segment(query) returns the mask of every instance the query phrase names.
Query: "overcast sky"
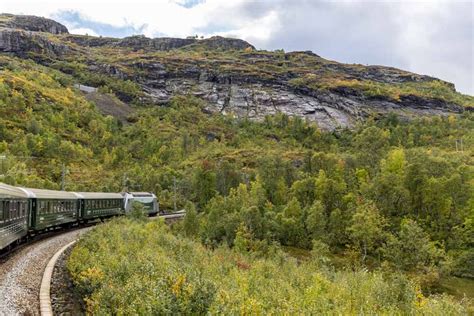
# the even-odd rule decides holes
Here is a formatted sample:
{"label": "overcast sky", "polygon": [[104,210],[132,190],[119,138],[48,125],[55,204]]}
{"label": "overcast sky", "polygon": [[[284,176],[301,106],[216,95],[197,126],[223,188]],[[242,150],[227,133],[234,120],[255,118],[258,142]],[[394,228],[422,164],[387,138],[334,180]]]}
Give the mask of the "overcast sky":
{"label": "overcast sky", "polygon": [[71,33],[120,37],[141,34],[151,37],[169,36],[182,37],[196,34],[205,36],[218,35],[242,38],[248,41],[259,49],[310,50],[328,59],[349,63],[386,65],[436,77],[455,83],[457,90],[474,96],[474,34],[474,6],[472,1],[401,0],[397,1],[373,0],[369,1],[267,0],[128,0],[104,1],[92,0],[0,0],[0,12],[38,15],[52,18],[66,25]]}

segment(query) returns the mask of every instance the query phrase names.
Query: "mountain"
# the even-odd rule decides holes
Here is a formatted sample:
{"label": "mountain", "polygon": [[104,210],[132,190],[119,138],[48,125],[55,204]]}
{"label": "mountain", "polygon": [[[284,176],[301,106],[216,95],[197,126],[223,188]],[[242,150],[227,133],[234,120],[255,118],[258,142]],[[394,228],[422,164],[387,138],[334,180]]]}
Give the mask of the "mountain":
{"label": "mountain", "polygon": [[265,116],[279,112],[299,116],[318,123],[321,128],[330,130],[339,127],[351,127],[359,121],[369,117],[376,117],[394,112],[405,118],[424,115],[460,113],[474,109],[474,98],[457,93],[453,84],[428,76],[420,75],[389,67],[339,63],[325,59],[310,51],[291,52],[258,50],[249,43],[242,40],[215,36],[207,39],[189,38],[148,38],[144,36],[131,36],[123,39],[69,34],[65,26],[52,20],[38,17],[1,14],[0,19],[0,52],[22,58],[29,58],[42,65],[57,69],[74,77],[78,83],[95,87],[108,86],[125,102],[162,105],[168,103],[173,95],[190,94],[208,101],[207,110],[262,120]]}

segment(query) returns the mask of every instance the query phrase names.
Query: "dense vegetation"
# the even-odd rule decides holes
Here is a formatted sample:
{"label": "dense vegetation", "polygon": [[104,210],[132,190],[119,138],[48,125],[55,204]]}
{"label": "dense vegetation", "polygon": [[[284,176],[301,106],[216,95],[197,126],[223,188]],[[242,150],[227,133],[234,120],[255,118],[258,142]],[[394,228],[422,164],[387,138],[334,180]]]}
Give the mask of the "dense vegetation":
{"label": "dense vegetation", "polygon": [[98,227],[81,240],[71,255],[68,266],[81,293],[87,297],[87,312],[94,314],[140,314],[144,315],[183,314],[278,314],[410,314],[447,315],[467,313],[463,306],[444,296],[426,298],[415,284],[400,273],[356,271],[336,271],[326,264],[326,253],[316,250],[309,260],[300,263],[276,249],[265,257],[235,252],[222,246],[212,251],[186,238],[172,235],[163,223],[155,221],[144,224],[122,219]]}
{"label": "dense vegetation", "polygon": [[[207,302],[206,308],[218,308],[216,297],[240,291],[229,284],[216,285],[218,258],[246,258],[252,269],[235,270],[246,280],[268,268],[269,278],[289,305],[285,307],[262,298],[260,291],[255,291],[255,306],[263,311],[289,310],[292,303],[305,301],[302,289],[322,294],[303,279],[319,277],[327,287],[319,299],[329,301],[341,292],[341,302],[330,308],[341,313],[353,308],[342,302],[348,294],[342,289],[353,283],[361,286],[357,300],[363,300],[375,293],[394,293],[407,286],[403,297],[381,297],[382,305],[369,304],[365,313],[414,311],[418,285],[425,295],[439,291],[439,281],[451,275],[474,278],[474,117],[468,112],[459,116],[420,118],[410,122],[401,121],[395,116],[369,120],[354,130],[321,131],[316,124],[280,114],[258,122],[206,113],[202,101],[188,96],[177,97],[166,107],[136,107],[128,125],[123,125],[111,117],[105,117],[72,86],[77,79],[97,80],[103,92],[114,92],[135,102],[140,98],[134,83],[87,72],[79,66],[66,73],[32,62],[2,55],[0,59],[0,181],[20,185],[58,189],[63,168],[66,168],[66,189],[118,191],[124,187],[157,192],[163,209],[186,207],[189,212],[186,221],[175,232],[200,242],[206,250],[194,242],[166,233],[147,236],[151,254],[142,253],[159,263],[165,250],[171,257],[173,246],[165,246],[156,252],[152,241],[159,237],[194,253],[204,252],[189,262],[189,275],[202,268],[207,275],[203,287],[220,294]],[[313,260],[298,266],[292,260],[284,265],[295,277],[274,275],[282,253],[273,255],[280,245],[287,251],[312,250],[317,253],[326,252],[333,269],[351,268],[355,273],[311,270]],[[92,260],[90,267],[84,262],[70,263],[77,274],[98,268],[104,280],[86,292],[99,300],[106,300],[110,292],[103,292],[118,273],[123,273],[122,283],[146,262],[137,259],[137,268],[131,262],[115,272]],[[83,251],[90,250],[89,256],[98,260],[112,249],[104,245],[94,250],[92,237],[83,242]],[[459,308],[436,298],[419,308]],[[223,303],[223,313],[240,307],[247,298],[231,298],[243,301]],[[122,231],[151,229],[123,222],[117,223]],[[111,247],[121,240],[136,243],[135,237],[127,234],[110,241]],[[255,280],[256,288],[270,286],[263,280]],[[119,301],[125,309],[139,306]],[[400,284],[390,281],[394,275],[401,278]],[[200,279],[193,279],[193,286],[201,286]],[[161,269],[158,264],[151,264],[150,269]],[[186,302],[175,308],[190,308]],[[163,295],[171,295],[163,284]],[[64,71],[68,63],[56,67]],[[380,272],[364,272],[365,268]],[[122,289],[123,284],[112,284]],[[110,232],[117,228],[111,224]]]}

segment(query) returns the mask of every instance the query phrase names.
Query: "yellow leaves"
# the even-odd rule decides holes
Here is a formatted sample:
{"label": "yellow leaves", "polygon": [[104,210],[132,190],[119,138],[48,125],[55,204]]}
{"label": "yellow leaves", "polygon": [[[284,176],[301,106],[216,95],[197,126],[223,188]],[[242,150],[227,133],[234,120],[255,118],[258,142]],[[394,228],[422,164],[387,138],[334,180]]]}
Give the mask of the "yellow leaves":
{"label": "yellow leaves", "polygon": [[253,298],[248,298],[245,303],[240,305],[240,315],[263,315],[264,313],[262,303]]}
{"label": "yellow leaves", "polygon": [[424,296],[421,290],[419,285],[418,284],[415,288],[415,290],[416,294],[414,303],[417,308],[421,308],[425,306],[426,305],[428,301],[427,300]]}
{"label": "yellow leaves", "polygon": [[452,115],[449,115],[448,118],[448,122],[450,125],[454,125],[457,121],[457,120],[456,116]]}
{"label": "yellow leaves", "polygon": [[178,297],[180,296],[183,291],[184,286],[186,282],[186,275],[179,275],[171,286],[171,290],[174,295]]}
{"label": "yellow leaves", "polygon": [[98,283],[103,279],[104,275],[103,271],[99,268],[95,267],[91,267],[86,270],[81,272],[79,276],[79,277],[82,281],[86,281],[94,284]]}

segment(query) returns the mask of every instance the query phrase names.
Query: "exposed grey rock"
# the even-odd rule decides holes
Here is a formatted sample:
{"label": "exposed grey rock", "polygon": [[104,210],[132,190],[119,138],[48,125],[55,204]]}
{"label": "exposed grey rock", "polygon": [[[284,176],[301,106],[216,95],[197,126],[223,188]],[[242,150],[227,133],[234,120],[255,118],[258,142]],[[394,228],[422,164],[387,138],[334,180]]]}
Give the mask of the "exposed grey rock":
{"label": "exposed grey rock", "polygon": [[54,34],[59,34],[68,33],[68,29],[63,25],[53,20],[41,17],[26,15],[1,14],[0,16],[1,20],[6,20],[2,24],[8,28],[19,29],[30,31],[39,32],[46,32]]}
{"label": "exposed grey rock", "polygon": [[461,112],[462,108],[452,105],[447,105],[440,101],[416,100],[412,98],[398,102],[385,100],[372,100],[361,97],[359,99],[349,96],[345,96],[329,91],[313,91],[311,95],[305,95],[285,86],[256,84],[231,84],[216,82],[204,81],[196,79],[173,78],[173,79],[153,81],[152,83],[147,82],[143,86],[149,98],[157,104],[166,104],[175,94],[189,94],[206,100],[209,105],[206,111],[215,112],[258,120],[262,120],[267,115],[282,113],[292,116],[298,116],[312,121],[316,121],[321,128],[331,130],[341,127],[353,127],[356,122],[364,119],[371,115],[383,115],[394,111],[401,116],[407,118],[422,115],[445,115],[451,113]]}
{"label": "exposed grey rock", "polygon": [[192,48],[195,46],[205,47],[209,49],[238,50],[242,50],[248,48],[255,49],[252,45],[245,41],[238,39],[227,38],[216,36],[207,39],[185,38],[187,39],[166,37],[158,38],[151,38],[141,35],[126,37],[122,39],[97,37],[78,35],[69,35],[64,38],[67,40],[83,46],[95,47],[100,46],[110,46],[131,48],[133,50],[164,51],[186,47]]}
{"label": "exposed grey rock", "polygon": [[120,42],[120,39],[107,37],[100,37],[85,35],[69,34],[62,37],[67,41],[69,41],[84,47],[96,47],[105,46],[109,45],[110,46]]}
{"label": "exposed grey rock", "polygon": [[45,36],[43,34],[34,32],[15,29],[4,28],[0,28],[0,52],[9,52],[14,53],[20,56],[24,56],[31,52],[40,52],[49,54],[60,55],[66,53],[69,49],[69,47],[60,43],[50,40]]}
{"label": "exposed grey rock", "polygon": [[[286,53],[282,51],[274,52],[258,51],[246,41],[217,36],[206,39],[188,38],[148,38],[144,36],[132,36],[121,39],[67,34],[67,29],[62,25],[51,20],[28,16],[0,15],[0,52],[12,53],[21,57],[29,57],[31,52],[36,53],[34,58],[46,64],[69,52],[83,56],[91,52],[87,47],[109,46],[123,52],[122,48],[143,51],[143,58],[126,60],[122,62],[99,63],[92,56],[87,62],[90,72],[104,74],[123,80],[131,80],[141,85],[144,93],[143,101],[162,105],[168,103],[173,95],[180,94],[194,95],[208,102],[207,112],[216,112],[261,120],[267,115],[282,113],[292,116],[299,116],[318,123],[323,129],[334,129],[340,127],[352,127],[355,123],[372,115],[376,116],[394,112],[406,118],[419,115],[425,115],[459,113],[465,110],[461,106],[437,99],[423,98],[411,95],[401,96],[399,100],[393,100],[387,96],[369,97],[360,89],[343,86],[325,89],[293,79],[310,75],[316,78],[333,75],[344,80],[370,81],[385,84],[396,85],[408,82],[428,82],[436,79],[388,67],[340,64],[326,60],[310,51]],[[236,54],[223,54],[218,58],[185,58],[181,56],[169,58],[168,54],[145,54],[154,51],[168,51],[174,49],[193,50],[206,56],[208,50],[242,50],[238,53],[239,59],[235,59]],[[124,102],[132,101],[130,95],[117,91],[117,96]],[[443,83],[454,91],[453,84]]]}
{"label": "exposed grey rock", "polygon": [[254,46],[243,40],[239,39],[227,38],[219,36],[214,36],[207,39],[200,40],[196,43],[205,47],[212,49],[235,50],[243,50],[249,48],[255,50]]}
{"label": "exposed grey rock", "polygon": [[149,38],[142,35],[137,36],[133,36],[124,38],[115,43],[114,46],[124,47],[128,47],[137,50],[143,49],[147,50],[167,51],[173,49],[179,48],[195,43],[197,39],[166,38],[168,37],[158,38]]}

